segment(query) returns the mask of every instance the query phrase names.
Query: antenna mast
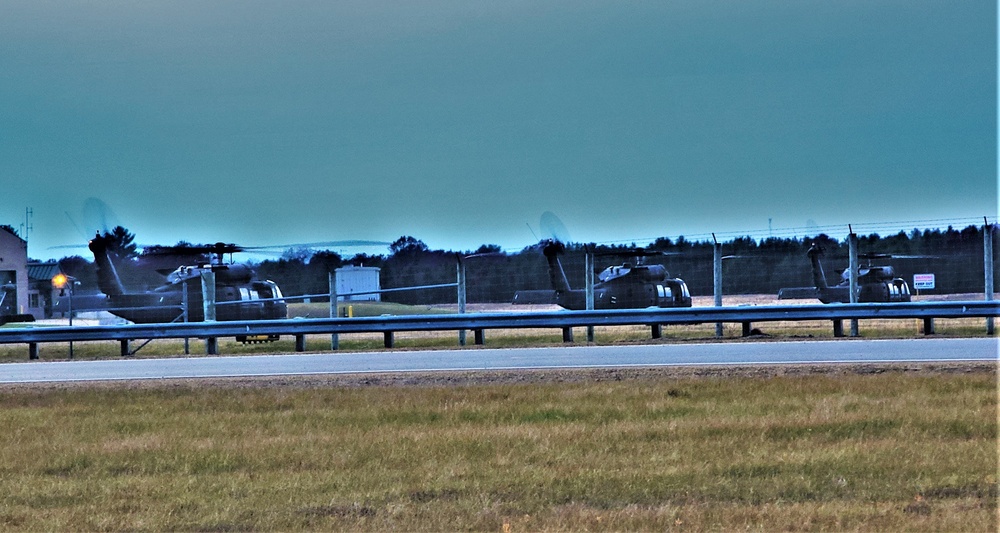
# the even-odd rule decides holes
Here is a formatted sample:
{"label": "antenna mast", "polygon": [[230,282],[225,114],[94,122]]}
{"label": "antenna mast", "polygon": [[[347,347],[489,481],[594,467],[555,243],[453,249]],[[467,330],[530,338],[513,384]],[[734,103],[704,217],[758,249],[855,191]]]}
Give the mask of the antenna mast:
{"label": "antenna mast", "polygon": [[25,241],[28,241],[28,236],[29,232],[33,231],[33,226],[30,221],[33,217],[33,212],[32,208],[28,207],[25,210],[25,215],[24,222],[21,226],[21,232]]}

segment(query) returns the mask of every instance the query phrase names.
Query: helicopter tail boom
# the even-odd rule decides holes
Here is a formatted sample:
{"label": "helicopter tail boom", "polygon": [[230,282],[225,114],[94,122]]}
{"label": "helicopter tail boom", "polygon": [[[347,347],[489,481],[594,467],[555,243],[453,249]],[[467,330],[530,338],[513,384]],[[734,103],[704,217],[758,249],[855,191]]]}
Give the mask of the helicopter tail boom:
{"label": "helicopter tail boom", "polygon": [[111,296],[119,296],[125,293],[124,288],[116,269],[110,259],[108,252],[108,239],[98,234],[89,242],[88,246],[94,255],[98,270],[98,285],[100,290],[105,294]]}
{"label": "helicopter tail boom", "polygon": [[553,290],[557,292],[567,292],[571,291],[568,279],[558,257],[563,252],[565,248],[563,244],[557,241],[551,241],[544,246],[543,251],[548,263],[548,271]]}

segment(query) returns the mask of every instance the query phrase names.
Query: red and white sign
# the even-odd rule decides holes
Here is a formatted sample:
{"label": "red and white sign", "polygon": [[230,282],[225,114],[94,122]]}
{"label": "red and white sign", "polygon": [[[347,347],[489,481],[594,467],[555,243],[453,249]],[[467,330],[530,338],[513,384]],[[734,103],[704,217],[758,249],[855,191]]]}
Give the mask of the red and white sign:
{"label": "red and white sign", "polygon": [[935,274],[931,273],[926,274],[913,274],[913,288],[919,290],[935,289]]}

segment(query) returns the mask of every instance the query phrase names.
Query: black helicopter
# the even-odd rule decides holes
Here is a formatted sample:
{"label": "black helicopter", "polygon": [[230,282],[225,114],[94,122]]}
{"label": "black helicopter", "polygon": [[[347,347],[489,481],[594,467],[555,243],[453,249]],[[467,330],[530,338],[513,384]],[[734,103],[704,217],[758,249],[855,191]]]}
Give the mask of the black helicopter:
{"label": "black helicopter", "polygon": [[191,266],[183,265],[166,274],[165,283],[151,290],[131,293],[125,289],[108,252],[114,238],[110,235],[99,233],[88,243],[98,269],[98,287],[106,296],[109,312],[134,323],[167,323],[181,320],[186,292],[187,296],[188,321],[204,321],[201,273],[210,271],[215,273],[216,289],[216,319],[220,321],[273,319],[287,319],[287,306],[277,285],[273,281],[257,279],[253,270],[243,264],[224,264],[223,254],[240,252],[244,249],[234,244],[220,243],[202,246],[162,247],[156,252],[166,254],[174,252],[188,256],[195,254],[210,254],[211,260]]}
{"label": "black helicopter", "polygon": [[[859,258],[868,260],[868,266],[860,266],[857,275],[858,294],[857,302],[869,303],[910,302],[911,298],[910,288],[904,279],[895,276],[892,266],[872,266],[871,261],[878,259],[885,259],[893,257],[887,254],[859,254]],[[814,243],[807,252],[812,266],[812,273],[815,287],[784,288],[779,290],[778,299],[818,298],[822,303],[850,303],[850,269],[845,269],[841,274],[841,280],[837,285],[829,286],[820,259],[823,253],[823,249]]]}
{"label": "black helicopter", "polygon": [[[640,263],[643,257],[651,254],[641,251],[635,251],[629,254],[637,258],[636,264],[626,263],[608,267],[597,275],[598,282],[594,283],[594,309],[617,309],[659,307],[690,307],[692,302],[688,287],[682,279],[670,278],[664,266],[656,264],[646,265]],[[548,263],[548,271],[553,290],[524,290],[516,292],[512,304],[556,304],[566,309],[575,310],[586,310],[586,289],[571,289],[558,256],[565,251],[565,247],[559,240],[549,239],[539,244]]]}

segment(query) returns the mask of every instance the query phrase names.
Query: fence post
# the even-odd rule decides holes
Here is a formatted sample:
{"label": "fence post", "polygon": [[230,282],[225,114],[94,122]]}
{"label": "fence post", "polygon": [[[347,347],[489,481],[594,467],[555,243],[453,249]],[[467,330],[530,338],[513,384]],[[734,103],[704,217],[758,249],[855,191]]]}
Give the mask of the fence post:
{"label": "fence post", "polygon": [[[849,278],[850,296],[849,302],[852,304],[858,303],[858,297],[859,293],[858,282],[859,265],[857,245],[858,247],[858,236],[854,233],[852,229],[849,229],[848,241],[849,249],[849,262],[850,274]],[[855,337],[859,336],[859,330],[858,319],[850,319],[850,336]]]}
{"label": "fence post", "polygon": [[[202,291],[203,295],[204,322],[212,322],[216,321],[216,291],[215,274],[211,271],[201,272]],[[206,354],[211,355],[218,355],[218,347],[217,338],[209,336],[206,340]]]}
{"label": "fence post", "polygon": [[[594,257],[592,252],[588,249],[585,255],[586,304],[586,308],[589,312],[595,308],[595,301],[594,286],[595,282],[594,269]],[[587,343],[595,343],[595,329],[593,325],[587,325]]]}
{"label": "fence post", "polygon": [[[714,247],[713,245],[713,281],[714,304],[717,308],[722,306],[722,260],[721,245],[716,239],[713,232]],[[723,337],[723,323],[716,323],[715,334],[716,337]]]}
{"label": "fence post", "polygon": [[[188,281],[187,279],[183,282],[182,303],[182,321],[186,324],[189,320],[189,302]],[[190,350],[189,338],[185,337],[184,340],[184,354],[189,356]]]}
{"label": "fence post", "polygon": [[[994,225],[985,220],[984,231],[984,259],[985,281],[985,297],[988,302],[994,300],[994,273],[993,250],[993,241]],[[994,335],[994,317],[986,317],[986,325],[987,335]]]}
{"label": "fence post", "polygon": [[[466,311],[466,272],[465,265],[460,254],[456,254],[457,264],[457,287],[458,313],[463,315]],[[466,329],[459,329],[459,346],[466,346]]]}
{"label": "fence post", "polygon": [[[336,277],[335,272],[329,272],[329,298],[330,302],[329,304],[330,318],[339,318],[338,307],[338,297],[336,283]],[[339,346],[339,336],[336,332],[331,335],[331,350],[338,350]]]}

